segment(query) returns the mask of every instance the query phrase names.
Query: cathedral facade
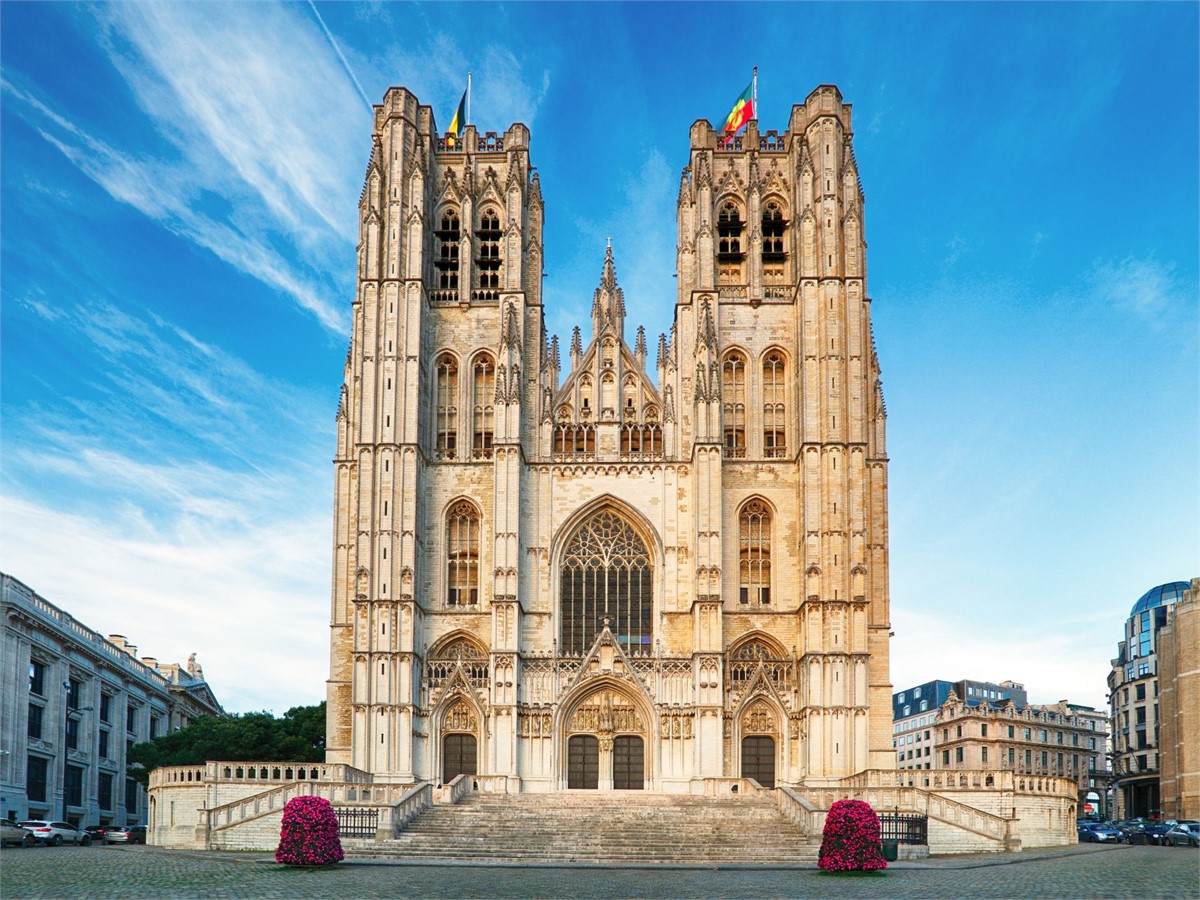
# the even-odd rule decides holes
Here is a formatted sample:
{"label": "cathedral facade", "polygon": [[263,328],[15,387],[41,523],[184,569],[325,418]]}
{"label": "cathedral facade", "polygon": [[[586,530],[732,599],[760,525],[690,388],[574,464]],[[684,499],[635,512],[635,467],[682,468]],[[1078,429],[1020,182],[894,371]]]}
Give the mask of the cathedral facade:
{"label": "cathedral facade", "polygon": [[651,343],[640,326],[631,336],[612,247],[604,255],[586,337],[577,327],[563,351],[545,329],[541,287],[543,204],[526,126],[515,124],[504,134],[439,135],[431,110],[403,88],[392,88],[375,108],[373,144],[360,203],[357,292],[337,425],[327,762],[349,764],[386,783],[446,782],[465,772],[497,790],[701,790],[705,779],[754,778],[764,785],[830,785],[867,769],[892,769],[885,412],[867,299],[862,193],[851,141],[851,109],[834,86],[820,86],[792,110],[787,131],[723,136],[704,120],[694,123],[678,196],[677,292],[672,330]]}

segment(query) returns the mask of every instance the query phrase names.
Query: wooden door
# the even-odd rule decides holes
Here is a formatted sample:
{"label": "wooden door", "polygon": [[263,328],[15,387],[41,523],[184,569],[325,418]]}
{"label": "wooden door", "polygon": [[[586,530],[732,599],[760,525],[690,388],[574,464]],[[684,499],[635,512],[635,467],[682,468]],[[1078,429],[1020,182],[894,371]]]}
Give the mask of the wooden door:
{"label": "wooden door", "polygon": [[742,739],[741,766],[741,777],[755,779],[762,787],[771,788],[775,787],[775,739],[769,736],[748,736]]}
{"label": "wooden door", "polygon": [[442,783],[448,783],[460,774],[473,775],[477,774],[477,745],[475,736],[470,734],[446,734],[443,740],[443,774]]}
{"label": "wooden door", "polygon": [[576,735],[569,738],[568,745],[568,789],[598,789],[599,755],[599,741],[594,735]]}
{"label": "wooden door", "polygon": [[642,738],[638,736],[623,735],[615,738],[613,748],[613,789],[641,790],[645,787],[644,744]]}

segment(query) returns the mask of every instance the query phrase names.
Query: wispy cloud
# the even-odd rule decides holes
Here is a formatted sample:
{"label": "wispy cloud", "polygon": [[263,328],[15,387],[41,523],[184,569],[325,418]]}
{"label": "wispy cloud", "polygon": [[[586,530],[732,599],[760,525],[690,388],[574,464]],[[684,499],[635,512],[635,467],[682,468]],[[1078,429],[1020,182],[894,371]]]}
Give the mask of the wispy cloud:
{"label": "wispy cloud", "polygon": [[1176,275],[1174,263],[1163,262],[1152,257],[1140,258],[1128,256],[1120,260],[1098,261],[1089,276],[1089,282],[1097,300],[1116,309],[1152,320],[1181,307],[1188,297],[1195,303],[1195,286],[1186,288],[1181,278]]}
{"label": "wispy cloud", "polygon": [[370,114],[358,103],[348,74],[314,20],[291,6],[269,4],[116,4],[96,8],[105,48],[161,139],[156,143],[125,136],[121,146],[56,113],[49,102],[10,77],[3,83],[17,110],[51,144],[113,197],[287,296],[334,333],[346,332],[342,298],[348,271],[341,264],[351,253],[356,231],[354,212]]}

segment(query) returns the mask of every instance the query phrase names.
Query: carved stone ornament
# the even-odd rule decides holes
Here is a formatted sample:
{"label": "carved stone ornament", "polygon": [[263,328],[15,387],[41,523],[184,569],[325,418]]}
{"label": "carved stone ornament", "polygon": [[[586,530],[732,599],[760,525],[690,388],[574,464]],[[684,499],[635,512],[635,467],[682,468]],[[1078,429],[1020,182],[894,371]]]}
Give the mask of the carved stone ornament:
{"label": "carved stone ornament", "polygon": [[477,727],[476,719],[473,711],[469,704],[460,699],[453,704],[447,711],[444,718],[443,732],[475,732]]}
{"label": "carved stone ornament", "polygon": [[757,703],[744,714],[742,721],[742,733],[775,733],[775,718],[771,710],[765,704]]}
{"label": "carved stone ornament", "polygon": [[590,697],[576,709],[568,725],[568,731],[600,734],[625,733],[646,734],[646,729],[636,708],[627,697],[610,690],[603,690]]}

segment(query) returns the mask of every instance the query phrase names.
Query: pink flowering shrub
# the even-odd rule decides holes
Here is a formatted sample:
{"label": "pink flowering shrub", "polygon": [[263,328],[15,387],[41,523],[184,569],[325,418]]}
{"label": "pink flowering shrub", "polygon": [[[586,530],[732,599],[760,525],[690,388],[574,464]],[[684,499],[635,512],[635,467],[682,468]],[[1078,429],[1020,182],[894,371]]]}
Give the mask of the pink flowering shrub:
{"label": "pink flowering shrub", "polygon": [[886,868],[888,863],[883,859],[878,816],[868,803],[857,800],[838,800],[829,810],[824,828],[818,863],[820,869],[832,872],[861,871],[872,871]]}
{"label": "pink flowering shrub", "polygon": [[329,801],[323,798],[312,796],[300,796],[288,801],[283,812],[280,842],[275,854],[276,863],[295,866],[322,866],[331,865],[343,859],[344,853],[340,843],[338,821]]}

